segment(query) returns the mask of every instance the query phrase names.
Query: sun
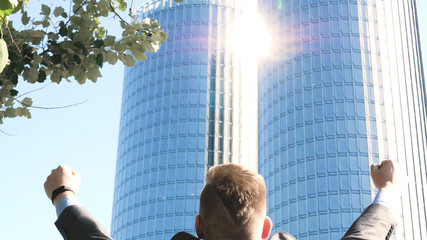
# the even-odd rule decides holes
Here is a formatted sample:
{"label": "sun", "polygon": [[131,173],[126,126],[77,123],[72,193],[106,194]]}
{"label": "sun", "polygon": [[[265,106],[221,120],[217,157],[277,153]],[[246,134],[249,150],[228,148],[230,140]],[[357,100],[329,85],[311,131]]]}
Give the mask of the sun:
{"label": "sun", "polygon": [[251,58],[269,55],[271,50],[271,36],[269,31],[266,25],[261,17],[255,14],[245,14],[236,21],[233,29],[230,35],[229,42],[234,52],[244,59],[247,58]]}
{"label": "sun", "polygon": [[231,27],[227,35],[227,41],[228,48],[232,54],[234,59],[233,64],[237,68],[233,72],[233,79],[235,79],[233,89],[236,93],[233,97],[238,102],[233,109],[240,116],[237,118],[245,120],[239,121],[239,126],[241,133],[240,140],[236,149],[240,147],[240,155],[235,153],[236,161],[246,164],[253,169],[257,169],[258,152],[256,147],[258,144],[258,100],[258,59],[262,57],[268,57],[271,53],[271,36],[269,31],[263,20],[257,15],[256,8],[244,11],[243,14],[235,18],[233,27]]}

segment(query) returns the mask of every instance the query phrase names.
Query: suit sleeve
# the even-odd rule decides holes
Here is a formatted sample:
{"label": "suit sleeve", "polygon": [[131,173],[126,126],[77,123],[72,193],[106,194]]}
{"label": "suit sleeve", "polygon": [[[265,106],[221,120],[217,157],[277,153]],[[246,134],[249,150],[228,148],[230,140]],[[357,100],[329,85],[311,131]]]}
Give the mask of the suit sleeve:
{"label": "suit sleeve", "polygon": [[342,239],[343,240],[363,240],[367,239],[372,240],[389,240],[397,225],[397,222],[393,215],[387,207],[380,204],[373,204],[366,208],[359,218],[354,222]]}
{"label": "suit sleeve", "polygon": [[66,208],[61,214],[55,224],[61,234],[65,240],[113,240],[108,233],[102,225],[88,213],[88,211],[81,206],[73,205]]}

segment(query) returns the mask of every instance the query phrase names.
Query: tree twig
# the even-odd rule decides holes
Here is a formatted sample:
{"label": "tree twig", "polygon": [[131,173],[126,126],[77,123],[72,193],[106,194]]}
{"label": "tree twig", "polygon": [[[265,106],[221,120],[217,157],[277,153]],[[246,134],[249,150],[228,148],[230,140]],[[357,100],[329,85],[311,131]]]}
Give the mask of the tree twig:
{"label": "tree twig", "polygon": [[41,90],[46,87],[50,85],[51,84],[53,83],[51,82],[41,87],[30,91],[22,94],[14,98],[19,98],[30,93]]}
{"label": "tree twig", "polygon": [[116,11],[112,4],[110,2],[109,5],[113,13],[123,22],[128,25],[133,29],[138,32],[149,33],[151,31],[147,29],[143,29],[141,30],[136,28],[123,19]]}
{"label": "tree twig", "polygon": [[[89,98],[85,100],[84,101],[73,104],[68,105],[64,106],[54,107],[47,107],[31,106],[27,106],[29,108],[41,109],[45,110],[49,110],[60,109],[72,107],[86,103],[89,99]],[[18,102],[24,106],[26,106],[25,104],[24,104],[20,101],[16,99],[13,99]]]}
{"label": "tree twig", "polygon": [[129,11],[130,12],[132,12],[133,2],[133,0],[131,1],[131,5]]}
{"label": "tree twig", "polygon": [[8,30],[12,43],[14,44],[19,53],[21,53],[21,51],[14,40],[14,39],[11,33],[10,29],[8,25],[3,17],[3,16],[0,15],[0,17]]}
{"label": "tree twig", "polygon": [[[134,26],[132,26],[119,15],[115,10],[115,9],[111,3],[109,3],[109,5],[112,11],[120,20],[128,25],[130,25],[132,27]],[[135,27],[134,29],[136,30]]]}
{"label": "tree twig", "polygon": [[10,134],[0,129],[0,132],[4,134],[4,135],[11,136],[17,136],[13,134]]}
{"label": "tree twig", "polygon": [[[78,11],[82,8],[84,4],[83,3],[75,10],[77,11],[73,12],[73,16],[75,16]],[[69,18],[67,22],[64,24],[67,25],[70,21],[72,16],[69,16]]]}

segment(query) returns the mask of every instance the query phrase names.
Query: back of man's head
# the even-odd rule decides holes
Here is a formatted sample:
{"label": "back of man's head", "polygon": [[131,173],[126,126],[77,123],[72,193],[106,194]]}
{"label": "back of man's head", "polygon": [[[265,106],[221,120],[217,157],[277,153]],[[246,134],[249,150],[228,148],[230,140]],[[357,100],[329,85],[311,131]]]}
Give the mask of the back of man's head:
{"label": "back of man's head", "polygon": [[223,164],[211,168],[208,172],[206,178],[206,184],[201,194],[200,201],[200,217],[203,224],[204,239],[260,239],[266,215],[266,191],[264,179],[258,174],[240,165],[234,164]]}

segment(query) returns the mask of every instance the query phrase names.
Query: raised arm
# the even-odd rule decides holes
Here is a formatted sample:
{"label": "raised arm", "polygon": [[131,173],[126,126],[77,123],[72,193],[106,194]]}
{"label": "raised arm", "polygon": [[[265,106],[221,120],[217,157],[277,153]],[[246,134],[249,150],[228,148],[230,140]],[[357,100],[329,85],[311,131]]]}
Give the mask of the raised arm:
{"label": "raised arm", "polygon": [[44,187],[47,195],[56,208],[58,219],[55,224],[64,238],[70,240],[90,240],[94,239],[99,240],[110,240],[112,239],[104,227],[81,206],[75,195],[80,188],[81,180],[79,173],[64,165],[60,165],[59,167],[53,170],[44,183]]}
{"label": "raised arm", "polygon": [[400,197],[399,188],[401,184],[399,169],[398,165],[394,162],[390,160],[385,160],[378,164],[371,164],[371,176],[375,186],[376,186],[379,191],[372,205],[366,208],[359,218],[354,222],[342,239],[345,240],[361,239],[378,240],[390,239],[397,225],[397,221],[392,213],[393,202]]}

